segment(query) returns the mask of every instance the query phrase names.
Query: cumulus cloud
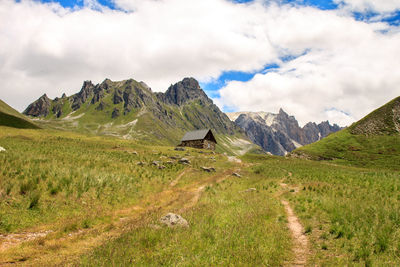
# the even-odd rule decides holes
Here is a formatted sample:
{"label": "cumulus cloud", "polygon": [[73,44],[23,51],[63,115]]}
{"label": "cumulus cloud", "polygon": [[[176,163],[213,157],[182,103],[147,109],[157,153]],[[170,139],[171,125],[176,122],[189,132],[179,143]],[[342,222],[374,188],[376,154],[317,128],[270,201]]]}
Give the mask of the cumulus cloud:
{"label": "cumulus cloud", "polygon": [[60,96],[64,91],[68,94],[76,93],[83,80],[89,79],[99,83],[106,77],[115,80],[131,78],[144,81],[157,91],[166,90],[169,85],[187,76],[193,76],[204,81],[217,77],[223,70],[253,71],[262,68],[265,63],[276,59],[276,54],[266,35],[259,26],[263,15],[263,7],[257,3],[250,5],[239,5],[223,0],[203,0],[199,1],[179,0],[157,1],[115,1],[116,6],[125,10],[111,10],[92,0],[86,1],[83,8],[66,9],[57,4],[44,4],[36,1],[24,0],[18,3],[12,0],[2,0],[0,6],[0,78],[3,82],[0,97],[21,110],[29,103],[46,91],[50,97]]}
{"label": "cumulus cloud", "polygon": [[380,13],[387,12],[393,12],[400,9],[400,2],[397,0],[334,0],[336,3],[347,9],[359,12],[376,12]]}
{"label": "cumulus cloud", "polygon": [[[230,81],[219,91],[220,97],[214,101],[221,107],[228,107],[232,109],[256,111],[260,110],[276,112],[281,107],[298,118],[302,122],[328,120],[345,125],[361,117],[399,94],[400,74],[400,62],[396,60],[400,49],[400,28],[383,23],[356,21],[347,10],[353,11],[371,9],[381,12],[392,12],[399,9],[398,1],[364,1],[336,0],[342,7],[338,10],[323,11],[316,8],[297,5],[281,4],[277,1],[257,0],[243,5],[226,0],[112,0],[117,11],[101,5],[95,0],[85,0],[83,7],[66,8],[54,3],[46,4],[31,0],[1,0],[0,5],[0,78],[2,82],[0,98],[20,110],[45,92],[51,97],[60,96],[64,91],[68,95],[78,91],[83,81],[89,79],[96,83],[108,78],[115,80],[131,78],[144,81],[156,91],[165,91],[170,84],[191,75],[204,83],[215,80],[225,71],[259,72],[248,82]],[[278,64],[278,68],[265,72],[261,71],[266,64]]]}
{"label": "cumulus cloud", "polygon": [[359,119],[374,109],[399,95],[400,73],[400,62],[395,55],[400,54],[400,34],[384,23],[368,23],[357,21],[350,17],[344,16],[338,11],[325,11],[304,7],[282,6],[273,6],[266,11],[269,15],[264,23],[272,44],[283,53],[300,55],[293,60],[281,62],[279,68],[271,72],[256,74],[253,79],[247,82],[230,81],[220,92],[221,98],[218,102],[242,110],[259,110],[276,111],[281,107],[291,114],[295,115],[303,125],[308,121],[318,121],[328,119],[343,126]]}

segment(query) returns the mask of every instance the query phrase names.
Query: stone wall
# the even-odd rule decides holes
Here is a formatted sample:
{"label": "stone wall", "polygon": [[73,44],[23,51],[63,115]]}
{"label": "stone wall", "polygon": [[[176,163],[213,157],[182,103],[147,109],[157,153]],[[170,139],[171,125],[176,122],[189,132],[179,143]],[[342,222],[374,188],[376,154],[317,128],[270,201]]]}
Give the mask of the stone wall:
{"label": "stone wall", "polygon": [[191,147],[195,148],[204,149],[215,150],[215,143],[211,141],[205,140],[193,140],[189,141],[183,141],[180,145],[180,146],[185,147]]}
{"label": "stone wall", "polygon": [[215,143],[211,141],[207,140],[204,140],[203,145],[203,147],[204,149],[215,150]]}

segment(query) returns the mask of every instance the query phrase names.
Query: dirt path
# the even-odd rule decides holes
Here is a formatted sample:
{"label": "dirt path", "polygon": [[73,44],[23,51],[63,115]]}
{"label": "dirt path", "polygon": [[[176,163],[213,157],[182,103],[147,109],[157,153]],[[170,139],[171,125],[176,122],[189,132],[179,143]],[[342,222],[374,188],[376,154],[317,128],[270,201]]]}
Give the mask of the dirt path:
{"label": "dirt path", "polygon": [[0,252],[4,251],[15,246],[19,245],[20,243],[34,240],[38,238],[44,237],[46,236],[53,231],[49,230],[48,231],[34,232],[26,232],[14,234],[2,235],[0,233]]}
{"label": "dirt path", "polygon": [[[304,232],[305,232],[303,227],[287,200],[281,200],[282,205],[284,206],[287,217],[288,223],[288,227],[291,232],[293,241],[293,246],[294,258],[293,262],[285,264],[287,266],[306,266],[307,257],[310,253],[308,243],[308,239]],[[292,177],[292,173],[288,171],[287,177],[283,178],[280,184],[282,191],[277,195],[280,199],[284,193],[289,191],[295,193],[299,193],[299,188],[295,186],[296,187],[290,187],[285,183],[282,182],[287,178]]]}
{"label": "dirt path", "polygon": [[[0,236],[0,257],[3,252],[3,257],[0,258],[0,266],[18,265],[19,264],[33,266],[54,266],[78,260],[81,254],[86,253],[92,249],[137,227],[144,226],[148,224],[153,216],[172,211],[183,212],[195,206],[199,200],[206,186],[211,186],[224,180],[231,176],[237,170],[231,169],[216,174],[197,181],[180,188],[174,187],[184,175],[192,170],[189,168],[178,175],[176,179],[163,191],[149,196],[144,199],[138,205],[115,211],[111,216],[114,218],[111,224],[102,224],[89,229],[83,229],[60,237],[57,232],[45,231],[33,233],[23,233]],[[35,242],[27,245],[24,249],[25,256],[17,255],[21,253],[12,248],[28,241]],[[38,241],[41,245],[37,245]]]}
{"label": "dirt path", "polygon": [[177,186],[176,185],[180,180],[183,176],[184,175],[190,171],[191,169],[192,171],[191,167],[190,169],[186,169],[177,176],[170,184],[171,187]]}
{"label": "dirt path", "polygon": [[288,264],[288,266],[306,266],[307,256],[309,254],[308,247],[308,240],[304,233],[304,229],[299,220],[286,200],[282,200],[281,203],[284,205],[287,216],[288,222],[288,227],[292,234],[294,246],[293,251],[295,255],[295,258],[291,264]]}

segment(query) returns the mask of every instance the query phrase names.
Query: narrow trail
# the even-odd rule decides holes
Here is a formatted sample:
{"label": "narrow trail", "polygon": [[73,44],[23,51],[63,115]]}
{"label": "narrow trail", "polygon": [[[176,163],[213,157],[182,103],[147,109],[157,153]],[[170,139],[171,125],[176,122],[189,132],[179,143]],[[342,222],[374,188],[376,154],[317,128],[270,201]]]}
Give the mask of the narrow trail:
{"label": "narrow trail", "polygon": [[[135,228],[147,225],[153,215],[171,211],[184,212],[195,206],[198,202],[205,188],[221,182],[231,176],[233,172],[237,172],[239,169],[229,169],[179,188],[175,187],[182,177],[194,169],[188,168],[181,173],[167,186],[165,190],[147,197],[137,205],[133,206],[113,212],[112,217],[115,219],[109,224],[104,224],[88,229],[84,229],[59,237],[56,232],[51,231],[47,231],[13,234],[0,236],[0,253],[11,253],[7,260],[4,258],[0,258],[0,266],[8,266],[17,264],[40,266],[54,266],[76,261],[80,255],[86,253],[92,249]],[[28,257],[13,256],[12,249],[28,241],[39,242],[36,240],[45,240],[45,246],[41,247],[36,245],[30,246],[31,252]],[[47,249],[46,246],[56,248],[52,250]],[[110,230],[106,230],[109,226],[113,226]],[[53,257],[53,253],[57,253],[57,257]]]}
{"label": "narrow trail", "polygon": [[13,234],[3,235],[0,234],[0,252],[4,251],[8,249],[16,246],[24,242],[35,240],[35,239],[47,236],[50,233],[54,231],[48,230],[47,231],[31,232],[25,232]]}
{"label": "narrow trail", "polygon": [[287,216],[288,222],[288,227],[292,234],[294,246],[293,251],[295,255],[295,258],[292,263],[287,266],[306,266],[307,256],[309,254],[308,245],[308,240],[304,233],[304,229],[299,220],[286,200],[282,200],[281,203],[284,205]]}
{"label": "narrow trail", "polygon": [[184,175],[193,169],[191,168],[187,169],[186,169],[177,176],[170,184],[171,187],[173,187],[177,185],[177,184],[183,176]]}
{"label": "narrow trail", "polygon": [[[287,200],[281,199],[281,204],[284,206],[287,217],[288,222],[287,224],[292,236],[293,242],[293,248],[294,258],[291,263],[286,263],[285,266],[306,266],[307,260],[307,256],[310,254],[307,236],[304,233],[304,228],[296,215]],[[291,192],[295,193],[299,192],[299,187],[290,187],[282,182],[287,178],[292,177],[292,173],[288,171],[288,176],[282,179],[280,185],[283,190],[279,192],[278,197],[281,198],[283,194],[289,191],[294,190]]]}

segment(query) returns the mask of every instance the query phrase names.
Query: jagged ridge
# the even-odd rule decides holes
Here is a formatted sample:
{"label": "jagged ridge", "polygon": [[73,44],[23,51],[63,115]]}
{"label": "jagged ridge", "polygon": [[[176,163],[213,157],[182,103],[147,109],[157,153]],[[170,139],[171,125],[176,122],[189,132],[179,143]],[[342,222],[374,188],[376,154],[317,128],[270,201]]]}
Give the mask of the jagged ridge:
{"label": "jagged ridge", "polygon": [[312,122],[308,123],[302,128],[299,125],[295,117],[289,115],[281,109],[280,109],[278,114],[276,114],[265,112],[242,112],[228,113],[228,116],[238,125],[245,130],[250,139],[255,143],[259,145],[266,151],[276,155],[284,155],[298,147],[315,142],[328,135],[341,129],[338,125],[330,125],[328,121],[322,122],[318,124]]}
{"label": "jagged ridge", "polygon": [[94,85],[91,81],[85,81],[78,93],[71,96],[64,96],[51,100],[45,94],[25,109],[24,114],[40,118],[40,122],[50,127],[54,127],[93,133],[98,134],[106,134],[152,142],[176,144],[183,135],[184,131],[206,128],[213,129],[215,133],[223,135],[237,135],[246,139],[244,132],[229,119],[213,102],[200,87],[198,82],[193,78],[184,78],[183,80],[170,86],[165,93],[155,93],[143,82],[138,82],[132,79],[114,82],[108,79],[99,84]]}

